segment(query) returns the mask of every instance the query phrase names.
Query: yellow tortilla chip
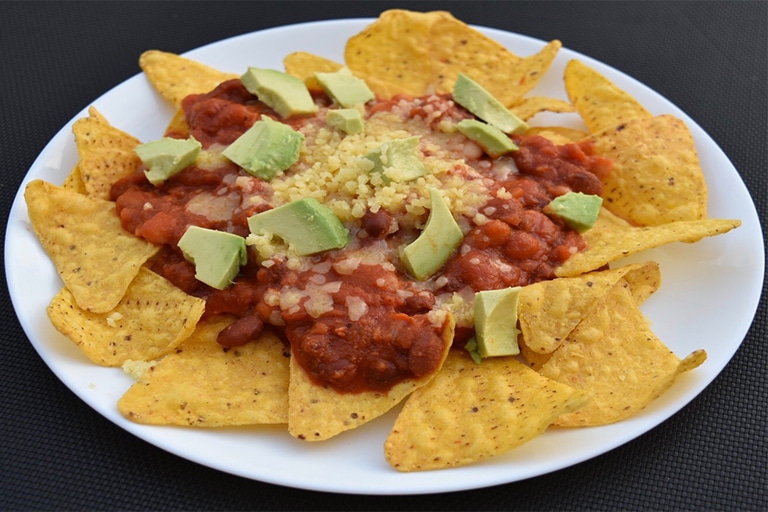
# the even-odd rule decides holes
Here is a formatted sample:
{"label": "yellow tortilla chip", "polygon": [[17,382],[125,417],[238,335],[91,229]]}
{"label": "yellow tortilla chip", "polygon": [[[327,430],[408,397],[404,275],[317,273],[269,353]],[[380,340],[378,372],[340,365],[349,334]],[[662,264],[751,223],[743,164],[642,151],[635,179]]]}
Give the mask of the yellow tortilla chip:
{"label": "yellow tortilla chip", "polygon": [[186,58],[176,54],[157,50],[147,50],[140,56],[139,64],[145,75],[157,92],[178,108],[185,97],[190,94],[199,94],[208,92],[224,81],[240,77],[236,74],[226,73],[191,59]]}
{"label": "yellow tortilla chip", "polygon": [[518,345],[520,350],[520,354],[529,367],[537,371],[552,357],[552,353],[541,353],[533,350],[528,347],[523,337],[519,335]]}
{"label": "yellow tortilla chip", "polygon": [[307,52],[298,51],[288,54],[283,61],[286,73],[303,80],[310,90],[319,91],[323,89],[313,75],[318,72],[323,73],[334,73],[344,66],[336,62]]}
{"label": "yellow tortilla chip", "polygon": [[527,442],[544,432],[558,416],[578,409],[588,402],[590,395],[543,377],[514,358],[488,358],[478,365],[462,350],[452,350],[439,374],[426,386],[414,392],[401,411],[385,443],[384,451],[386,459],[393,468],[405,472],[464,466],[506,452]]}
{"label": "yellow tortilla chip", "polygon": [[540,96],[532,96],[534,97],[525,98],[509,109],[520,119],[527,120],[536,115],[542,112],[565,113],[575,112],[575,108],[568,102],[559,99]]}
{"label": "yellow tortilla chip", "polygon": [[148,360],[160,357],[170,352],[192,333],[205,308],[205,301],[186,294],[158,274],[142,267],[123,297],[113,310],[102,313],[92,313],[78,307],[71,292],[64,288],[53,298],[47,309],[48,316],[55,328],[74,342],[94,363],[104,366],[118,366],[130,359]]}
{"label": "yellow tortilla chip", "polygon": [[555,126],[547,126],[545,127],[530,127],[526,134],[527,135],[538,135],[546,138],[556,144],[561,145],[572,143],[576,143],[582,140],[589,135],[579,130],[565,127]]}
{"label": "yellow tortilla chip", "polygon": [[497,77],[499,90],[493,92],[501,102],[508,106],[517,102],[525,94],[533,89],[548,70],[563,45],[559,40],[551,40],[538,53],[527,56],[510,71],[506,81],[502,76]]}
{"label": "yellow tortilla chip", "polygon": [[634,119],[642,119],[651,117],[650,113],[633,97],[619,88],[611,81],[579,60],[570,60],[566,66],[564,74],[564,81],[567,94],[571,102],[579,113],[591,133],[596,133],[613,128]]}
{"label": "yellow tortilla chip", "polygon": [[[434,373],[419,379],[406,380],[394,386],[387,392],[368,391],[359,393],[340,393],[331,388],[327,388],[314,384],[304,370],[291,357],[290,370],[288,428],[290,434],[296,438],[308,441],[323,441],[341,433],[358,427],[384,414],[417,389],[429,382],[434,377]],[[452,315],[448,314],[442,334],[445,344],[444,359],[450,348],[453,338],[455,323]]]}
{"label": "yellow tortilla chip", "polygon": [[613,160],[613,170],[603,181],[605,206],[614,213],[636,225],[651,226],[682,220],[697,220],[707,217],[707,187],[691,133],[681,120],[671,115],[663,115],[655,117],[633,120],[594,136],[595,152]]}
{"label": "yellow tortilla chip", "polygon": [[451,17],[449,13],[441,11],[422,13],[393,9],[381,13],[378,19],[357,34],[348,39],[345,48],[345,63],[354,74],[367,82],[369,87],[378,95],[388,98],[398,93],[402,93],[416,96],[424,94],[435,87],[433,67],[430,57],[429,44],[431,27],[438,19]]}
{"label": "yellow tortilla chip", "polygon": [[129,420],[144,424],[207,427],[287,423],[289,360],[287,348],[275,335],[265,333],[258,339],[237,347],[225,348],[216,342],[217,334],[233,320],[225,316],[201,322],[193,334],[174,351],[157,362],[151,364],[118,402],[119,411]]}
{"label": "yellow tortilla chip", "polygon": [[518,316],[523,339],[527,348],[534,352],[545,354],[553,352],[605,294],[609,292],[619,280],[626,277],[635,283],[640,299],[644,300],[660,286],[661,279],[658,264],[652,261],[642,264],[633,264],[611,270],[596,272],[568,278],[559,278],[548,281],[542,281],[521,288],[518,309]]}
{"label": "yellow tortilla chip", "polygon": [[186,120],[184,109],[178,109],[169,123],[164,132],[165,136],[182,139],[190,137],[190,128]]}
{"label": "yellow tortilla chip", "polygon": [[81,179],[84,187],[88,195],[100,199],[110,199],[110,187],[120,179],[131,174],[141,165],[141,160],[133,150],[141,143],[138,139],[112,126],[108,122],[95,108],[91,107],[89,111],[89,117],[78,119],[73,126],[73,132],[80,159],[78,166]]}
{"label": "yellow tortilla chip", "polygon": [[70,173],[65,179],[62,185],[63,188],[67,189],[72,190],[81,194],[87,194],[87,191],[83,183],[81,176],[79,163],[73,167]]}
{"label": "yellow tortilla chip", "polygon": [[428,46],[430,59],[434,66],[434,84],[437,92],[451,92],[460,71],[475,79],[501,102],[505,105],[523,95],[512,91],[518,86],[511,74],[523,59],[512,53],[499,43],[488,37],[447,13],[435,17],[435,22],[430,26]]}
{"label": "yellow tortilla chip", "polygon": [[562,45],[559,40],[551,41],[537,53],[523,58],[512,53],[499,43],[452,17],[443,16],[430,27],[429,54],[434,66],[435,88],[436,92],[451,92],[458,74],[462,72],[473,78],[505,106],[510,106],[518,102],[523,95],[532,90],[549,68]]}
{"label": "yellow tortilla chip", "polygon": [[554,425],[568,427],[603,425],[616,422],[636,414],[669,388],[679,374],[700,365],[706,357],[705,351],[697,351],[682,361],[654,335],[625,282],[619,282],[599,303],[539,370],[543,376],[592,394],[592,400],[580,409],[561,416],[554,421]]}
{"label": "yellow tortilla chip", "polygon": [[705,237],[723,234],[740,226],[742,221],[735,219],[707,219],[672,222],[657,226],[635,227],[603,208],[594,227],[582,234],[588,246],[585,250],[573,255],[554,271],[558,277],[575,276],[598,269],[624,257],[677,241],[689,243],[698,241]]}
{"label": "yellow tortilla chip", "polygon": [[397,94],[420,95],[451,92],[458,74],[463,72],[479,83],[505,105],[510,106],[518,102],[523,95],[532,89],[547,70],[562,44],[553,40],[538,53],[524,58],[515,55],[499,43],[457,19],[446,11],[417,12],[393,8],[382,13],[377,20],[349,39],[345,47],[345,63],[355,75],[365,80],[373,91],[381,97],[389,98]]}
{"label": "yellow tortilla chip", "polygon": [[44,249],[51,259],[66,287],[73,295],[80,308],[96,313],[102,313],[112,310],[118,303],[143,264],[158,251],[159,247],[136,237],[124,230],[116,213],[114,203],[80,194],[75,191],[56,186],[41,180],[35,180],[26,185],[25,198],[32,226]]}

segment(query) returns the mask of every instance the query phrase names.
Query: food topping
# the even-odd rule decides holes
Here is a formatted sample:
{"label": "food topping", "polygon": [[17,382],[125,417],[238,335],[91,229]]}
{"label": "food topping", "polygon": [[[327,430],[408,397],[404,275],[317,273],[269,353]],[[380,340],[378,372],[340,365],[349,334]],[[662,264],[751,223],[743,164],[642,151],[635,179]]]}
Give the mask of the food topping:
{"label": "food topping", "polygon": [[[446,95],[371,101],[365,105],[365,131],[354,134],[342,134],[324,123],[334,101],[321,93],[316,93],[317,115],[280,118],[255,95],[245,93],[235,83],[226,83],[209,93],[187,98],[183,103],[191,133],[201,135],[205,155],[221,153],[241,165],[193,165],[156,189],[133,175],[114,186],[116,204],[126,230],[167,244],[189,225],[226,230],[248,238],[250,261],[232,287],[223,290],[190,281],[187,260],[166,249],[152,267],[190,293],[207,298],[207,314],[226,312],[239,318],[254,317],[285,333],[299,362],[321,383],[341,390],[384,389],[401,380],[436,369],[441,351],[424,349],[441,341],[442,325],[430,327],[425,314],[450,302],[453,294],[524,285],[553,277],[553,269],[585,246],[578,233],[557,217],[541,213],[554,197],[569,191],[600,188],[596,170],[604,173],[611,163],[590,153],[589,147],[559,147],[541,137],[515,136],[521,151],[493,158],[456,127],[474,116]],[[240,141],[262,124],[276,127],[253,138],[256,145],[286,146],[269,134],[281,128],[302,138],[298,160],[276,172],[252,173],[247,162],[233,158]],[[472,318],[457,318],[465,333],[472,332]],[[376,346],[370,363],[356,362]],[[263,154],[264,148],[248,150],[254,155]]]}

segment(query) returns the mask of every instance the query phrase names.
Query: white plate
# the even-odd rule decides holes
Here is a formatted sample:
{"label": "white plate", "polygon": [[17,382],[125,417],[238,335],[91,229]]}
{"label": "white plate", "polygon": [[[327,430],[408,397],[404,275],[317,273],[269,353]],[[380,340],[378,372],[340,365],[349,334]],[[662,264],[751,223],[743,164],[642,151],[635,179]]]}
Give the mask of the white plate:
{"label": "white plate", "polygon": [[[282,427],[232,428],[217,430],[143,426],[126,421],[118,412],[115,403],[132,382],[121,370],[94,366],[50,325],[44,309],[62,283],[31,230],[22,194],[28,180],[39,178],[60,184],[78,160],[71,132],[73,120],[61,129],[34,162],[17,195],[8,222],[5,257],[9,291],[22,326],[38,353],[59,379],[90,406],[117,425],[156,446],[200,464],[242,477],[303,489],[362,494],[415,494],[471,489],[521,480],[564,468],[599,455],[637,437],[666,420],[699,394],[724,368],[746,335],[759,301],[764,265],[763,241],[756,210],[739,174],[713,140],[690,118],[658,94],[624,74],[580,54],[562,48],[551,70],[535,90],[539,94],[566,99],[562,79],[565,62],[576,57],[605,74],[640,100],[653,114],[672,113],[685,121],[693,133],[710,189],[709,208],[711,217],[742,219],[743,225],[733,232],[689,245],[676,243],[644,254],[641,258],[660,261],[664,285],[643,307],[657,335],[680,356],[704,347],[710,356],[703,366],[683,376],[666,394],[637,416],[612,426],[548,432],[520,448],[483,463],[458,469],[405,474],[390,469],[383,456],[383,443],[394,420],[394,411],[355,431],[345,433],[327,442],[311,444],[292,439]],[[240,73],[249,65],[282,69],[282,58],[291,51],[306,50],[341,62],[345,41],[373,20],[366,18],[290,25],[235,37],[184,54],[225,71]],[[159,137],[174,112],[139,74],[99,97],[93,104],[114,125],[144,141]],[[544,43],[538,40],[493,29],[480,29],[521,56],[535,53]],[[560,115],[556,120],[580,127],[576,116]],[[86,107],[76,118],[87,115]]]}

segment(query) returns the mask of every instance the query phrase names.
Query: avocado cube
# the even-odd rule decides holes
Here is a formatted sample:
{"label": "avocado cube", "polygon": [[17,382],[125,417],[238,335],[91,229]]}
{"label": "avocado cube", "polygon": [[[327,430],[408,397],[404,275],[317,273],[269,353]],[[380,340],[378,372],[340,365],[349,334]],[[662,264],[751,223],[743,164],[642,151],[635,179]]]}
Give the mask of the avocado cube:
{"label": "avocado cube", "polygon": [[261,101],[277,112],[280,117],[285,118],[295,115],[315,113],[319,110],[312,97],[305,83],[300,79],[287,73],[272,69],[250,67],[241,77],[241,81],[248,91],[255,95]]}
{"label": "avocado cube", "polygon": [[354,108],[346,108],[342,109],[328,110],[326,117],[326,122],[333,127],[348,134],[355,134],[364,131],[365,124],[361,112]]}
{"label": "avocado cube", "polygon": [[381,173],[387,183],[392,182],[407,182],[418,178],[426,174],[426,169],[419,157],[418,145],[420,136],[412,136],[402,139],[393,139],[383,144],[373,151],[363,156],[374,163],[371,172]]}
{"label": "avocado cube", "polygon": [[542,211],[546,214],[552,214],[560,217],[572,228],[582,233],[590,229],[596,222],[601,209],[603,200],[600,196],[571,191],[552,200]]}
{"label": "avocado cube", "polygon": [[188,228],[177,244],[186,259],[195,265],[195,277],[200,281],[219,290],[227,288],[238,274],[241,266],[247,263],[247,252],[244,238],[234,234],[192,225]]}
{"label": "avocado cube", "polygon": [[446,203],[436,189],[430,189],[430,213],[426,225],[418,237],[404,248],[401,254],[401,261],[412,276],[419,280],[425,280],[439,270],[458,246],[463,238],[463,234]]}
{"label": "avocado cube", "polygon": [[198,141],[191,137],[187,139],[176,139],[168,137],[163,138],[147,142],[136,147],[134,151],[148,168],[144,173],[148,180],[154,185],[158,185],[195,162],[202,146]]}
{"label": "avocado cube", "polygon": [[285,124],[274,120],[267,116],[262,116],[261,120],[255,123],[223,151],[223,155],[240,166],[247,172],[264,180],[269,180],[290,167],[299,160],[301,146],[305,139],[303,135]]}
{"label": "avocado cube", "polygon": [[517,150],[518,146],[504,133],[499,129],[475,119],[464,119],[457,124],[458,131],[479,144],[489,156],[496,157]]}
{"label": "avocado cube", "polygon": [[517,327],[518,315],[518,305],[521,286],[501,289],[483,291],[475,293],[474,310],[474,323],[476,335],[478,354],[483,358],[487,357],[510,356],[519,354],[518,336],[520,332]]}
{"label": "avocado cube", "polygon": [[454,101],[482,120],[495,127],[507,134],[522,133],[528,130],[528,125],[516,116],[479,84],[463,73],[459,73],[452,92]]}
{"label": "avocado cube", "polygon": [[363,104],[375,99],[375,95],[363,80],[353,75],[349,68],[345,66],[333,73],[328,73],[316,72],[314,75],[319,84],[332,100],[343,107],[352,107],[359,104]]}
{"label": "avocado cube", "polygon": [[345,247],[349,240],[349,231],[330,209],[314,198],[303,198],[254,215],[248,218],[248,223],[251,233],[255,235],[267,233],[281,237],[298,256],[305,256],[333,249],[337,249]]}

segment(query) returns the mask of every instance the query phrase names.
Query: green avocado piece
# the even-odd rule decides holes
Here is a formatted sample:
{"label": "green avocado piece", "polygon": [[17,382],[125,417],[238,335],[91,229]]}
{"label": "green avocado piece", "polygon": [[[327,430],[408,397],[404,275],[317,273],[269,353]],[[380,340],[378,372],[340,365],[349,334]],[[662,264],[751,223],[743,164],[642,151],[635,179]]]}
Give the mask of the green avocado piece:
{"label": "green avocado piece", "polygon": [[397,182],[405,182],[413,180],[426,174],[426,169],[419,158],[418,147],[420,136],[412,136],[402,139],[395,139],[385,143],[364,157],[372,161],[374,165],[370,172],[380,172],[384,177],[386,182],[392,181]]}
{"label": "green avocado piece", "polygon": [[463,234],[447,205],[436,189],[430,189],[430,212],[426,225],[418,237],[403,249],[401,256],[401,261],[410,274],[418,280],[425,280],[439,270],[458,246],[463,238]]}
{"label": "green avocado piece", "polygon": [[519,331],[517,327],[518,315],[518,305],[521,286],[501,289],[476,292],[474,303],[474,322],[477,344],[477,351],[482,358],[491,357],[516,355],[520,353],[518,342]]}
{"label": "green avocado piece", "polygon": [[482,120],[495,127],[507,134],[520,133],[528,130],[528,125],[516,116],[479,84],[463,73],[459,73],[452,92],[454,101]]}
{"label": "green avocado piece", "polygon": [[259,100],[266,104],[278,113],[283,119],[295,115],[315,113],[319,110],[304,82],[298,78],[278,70],[250,67],[241,77],[241,81],[248,91],[257,96]]}
{"label": "green avocado piece", "polygon": [[328,110],[326,117],[326,122],[333,127],[348,134],[355,134],[364,131],[365,124],[361,112],[354,108],[346,108],[342,109]]}
{"label": "green avocado piece", "polygon": [[544,213],[556,215],[563,219],[569,226],[581,233],[590,229],[595,223],[599,215],[603,201],[602,197],[595,195],[591,195],[578,192],[569,192],[552,200],[549,204],[544,207]]}
{"label": "green avocado piece", "polygon": [[241,266],[247,263],[247,252],[244,238],[231,233],[194,226],[188,228],[178,242],[178,246],[182,251],[186,259],[194,263],[196,272],[195,277],[200,281],[219,290],[227,288],[238,274]]}
{"label": "green avocado piece", "polygon": [[517,150],[518,146],[504,133],[500,130],[489,124],[473,119],[464,119],[457,124],[458,131],[479,144],[489,156],[494,157]]}
{"label": "green avocado piece", "polygon": [[265,115],[223,151],[223,155],[240,166],[249,173],[264,180],[269,180],[298,161],[301,147],[305,139],[303,135],[285,124],[274,120]]}
{"label": "green avocado piece", "polygon": [[297,255],[302,256],[314,254],[332,249],[339,249],[345,247],[349,240],[349,231],[329,208],[322,204],[316,198],[304,198],[254,215],[248,218],[249,231],[255,235],[267,233],[278,236],[290,246]]}
{"label": "green avocado piece", "polygon": [[472,336],[467,342],[464,347],[464,348],[468,353],[473,361],[477,364],[479,364],[482,362],[482,358],[479,353],[478,345],[476,336]]}
{"label": "green avocado piece", "polygon": [[375,99],[375,95],[363,80],[353,75],[353,73],[346,66],[333,73],[326,73],[316,72],[314,75],[320,85],[330,98],[343,107],[352,107],[359,104],[363,104]]}
{"label": "green avocado piece", "polygon": [[163,138],[147,142],[136,147],[135,152],[148,168],[145,172],[146,177],[153,185],[157,185],[194,163],[201,149],[201,145],[198,141],[191,137],[187,139],[178,139],[163,137]]}

